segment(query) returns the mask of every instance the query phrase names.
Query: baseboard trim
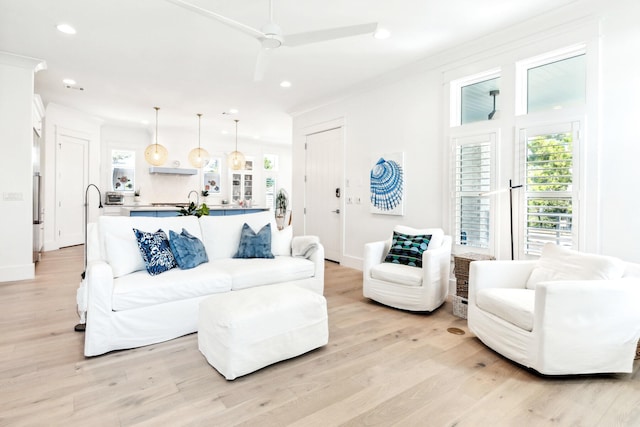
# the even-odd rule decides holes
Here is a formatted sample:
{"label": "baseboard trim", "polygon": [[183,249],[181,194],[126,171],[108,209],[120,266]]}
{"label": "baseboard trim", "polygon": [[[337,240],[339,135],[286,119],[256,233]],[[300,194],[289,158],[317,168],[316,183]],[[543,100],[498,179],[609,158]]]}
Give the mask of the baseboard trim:
{"label": "baseboard trim", "polygon": [[342,258],[341,265],[347,267],[355,269],[362,271],[363,269],[363,259],[361,258],[345,255],[343,255]]}

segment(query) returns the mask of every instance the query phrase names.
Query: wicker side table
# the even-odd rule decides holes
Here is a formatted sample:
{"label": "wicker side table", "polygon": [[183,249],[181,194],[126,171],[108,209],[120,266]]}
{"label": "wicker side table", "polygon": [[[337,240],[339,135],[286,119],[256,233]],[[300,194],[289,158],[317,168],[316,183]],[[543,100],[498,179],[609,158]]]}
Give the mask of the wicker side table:
{"label": "wicker side table", "polygon": [[464,253],[466,254],[454,255],[454,274],[456,278],[456,293],[453,297],[453,315],[467,319],[468,280],[469,282],[469,266],[471,262],[479,260],[496,260],[493,256],[475,253]]}

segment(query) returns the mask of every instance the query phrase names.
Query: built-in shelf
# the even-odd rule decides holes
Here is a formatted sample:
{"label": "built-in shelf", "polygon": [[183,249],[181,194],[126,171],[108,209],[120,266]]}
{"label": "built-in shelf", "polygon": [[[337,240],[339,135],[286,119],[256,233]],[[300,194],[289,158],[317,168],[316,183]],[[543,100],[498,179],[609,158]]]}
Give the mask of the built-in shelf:
{"label": "built-in shelf", "polygon": [[149,167],[149,174],[158,174],[181,175],[193,175],[197,174],[197,169],[183,168],[158,167],[157,167]]}

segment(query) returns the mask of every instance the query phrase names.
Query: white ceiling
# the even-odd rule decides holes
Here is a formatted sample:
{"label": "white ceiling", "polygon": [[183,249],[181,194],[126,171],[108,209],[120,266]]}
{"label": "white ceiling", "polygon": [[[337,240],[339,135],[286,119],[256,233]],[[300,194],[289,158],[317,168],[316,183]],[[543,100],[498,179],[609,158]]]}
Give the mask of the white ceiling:
{"label": "white ceiling", "polygon": [[[286,34],[374,22],[391,31],[391,38],[381,41],[365,35],[292,48],[283,46],[274,52],[262,82],[252,81],[255,62],[260,46],[256,40],[223,24],[161,0],[0,0],[0,50],[46,60],[47,69],[36,74],[36,90],[46,103],[53,102],[88,113],[112,124],[138,126],[146,119],[151,130],[155,119],[154,105],[160,107],[160,128],[197,129],[196,113],[202,113],[203,140],[214,139],[224,131],[233,132],[233,118],[238,118],[241,137],[258,137],[263,141],[289,143],[291,138],[291,120],[288,112],[342,95],[351,87],[459,44],[578,0],[294,0],[274,0],[274,20]],[[262,27],[268,20],[268,0],[190,0],[195,4],[256,28]],[[56,25],[65,22],[77,28],[77,35],[65,35],[56,30]],[[64,88],[63,78],[74,78],[83,91]],[[278,85],[283,80],[291,80],[292,88],[284,89]],[[221,114],[232,108],[240,110],[236,117]]]}

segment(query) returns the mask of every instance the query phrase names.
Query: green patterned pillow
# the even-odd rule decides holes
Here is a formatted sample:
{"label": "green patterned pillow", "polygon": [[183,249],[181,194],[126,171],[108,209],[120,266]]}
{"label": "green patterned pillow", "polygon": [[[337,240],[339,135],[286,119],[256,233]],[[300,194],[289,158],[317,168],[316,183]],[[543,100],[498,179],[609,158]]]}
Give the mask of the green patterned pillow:
{"label": "green patterned pillow", "polygon": [[422,266],[422,255],[425,250],[427,250],[432,235],[410,235],[401,233],[394,231],[390,249],[385,259],[385,262],[400,264],[421,268]]}

